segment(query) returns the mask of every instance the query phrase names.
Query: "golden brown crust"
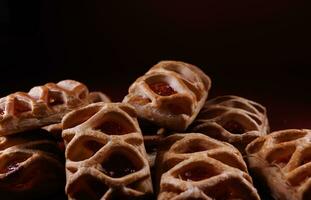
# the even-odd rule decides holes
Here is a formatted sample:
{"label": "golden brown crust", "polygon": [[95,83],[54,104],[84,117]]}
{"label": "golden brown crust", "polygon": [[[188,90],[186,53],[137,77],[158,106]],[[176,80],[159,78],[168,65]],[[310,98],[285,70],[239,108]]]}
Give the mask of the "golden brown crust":
{"label": "golden brown crust", "polygon": [[[101,92],[90,92],[88,96],[88,101],[90,104],[93,103],[102,102],[109,103],[111,102],[109,97],[103,93]],[[58,124],[53,124],[42,127],[42,129],[43,129],[49,132],[57,138],[61,138],[62,130],[62,123],[56,123]]]}
{"label": "golden brown crust", "polygon": [[111,101],[109,97],[105,94],[101,92],[97,91],[92,91],[94,92],[90,92],[88,98],[90,103],[94,103],[101,102],[110,103]]}
{"label": "golden brown crust", "polygon": [[269,132],[269,128],[267,116],[265,107],[253,101],[237,96],[228,95],[226,96],[221,96],[207,101],[196,119],[191,126],[190,132],[197,132],[205,134],[216,139],[231,143],[236,147],[244,154],[246,145],[258,137],[266,134]]}
{"label": "golden brown crust", "polygon": [[265,136],[258,138],[249,144],[246,149],[248,159],[250,168],[252,170],[260,177],[265,180],[271,191],[273,198],[280,200],[306,200],[310,199],[311,185],[311,130],[301,129],[303,130],[295,129],[290,129],[288,130],[277,131]]}
{"label": "golden brown crust", "polygon": [[35,130],[26,134],[21,133],[11,136],[0,137],[0,193],[1,199],[43,199],[62,191],[64,186],[65,177],[61,154],[55,142],[48,138],[48,135],[41,130]]}
{"label": "golden brown crust", "polygon": [[160,176],[160,190],[158,200],[164,200],[169,199],[173,200],[202,199],[206,200],[217,199],[231,199],[258,200],[260,199],[255,188],[253,187],[251,178],[248,174],[246,165],[239,151],[229,144],[215,140],[205,135],[197,133],[191,133],[187,134],[175,134],[166,138],[163,144],[163,148],[158,155],[157,159],[158,179]]}
{"label": "golden brown crust", "polygon": [[135,107],[139,117],[149,120],[157,124],[158,126],[180,131],[184,131],[192,122],[202,107],[208,95],[208,92],[211,86],[211,81],[209,77],[196,66],[182,62],[172,61],[161,61],[150,69],[145,75],[139,78],[130,86],[128,95],[124,98],[123,102],[129,103]]}
{"label": "golden brown crust", "polygon": [[82,108],[78,109],[67,114],[62,121],[64,129],[62,135],[66,145],[66,171],[67,177],[66,192],[70,200],[82,198],[93,199],[108,199],[117,193],[130,197],[140,197],[152,193],[152,186],[149,166],[141,132],[136,118],[136,114],[133,108],[127,104],[117,103],[94,103]]}
{"label": "golden brown crust", "polygon": [[25,131],[26,130],[39,128],[45,125],[59,123],[64,115],[68,112],[74,109],[87,104],[88,102],[88,88],[83,84],[73,80],[63,80],[56,84],[52,83],[48,83],[43,86],[38,86],[31,89],[28,93],[20,92],[16,92],[0,99],[0,135],[3,136]]}

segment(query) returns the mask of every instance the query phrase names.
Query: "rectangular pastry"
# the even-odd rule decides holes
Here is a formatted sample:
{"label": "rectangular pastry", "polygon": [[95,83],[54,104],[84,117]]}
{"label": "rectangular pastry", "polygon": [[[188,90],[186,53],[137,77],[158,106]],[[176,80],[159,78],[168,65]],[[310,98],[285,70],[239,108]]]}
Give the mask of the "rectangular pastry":
{"label": "rectangular pastry", "polygon": [[216,139],[230,143],[237,147],[244,155],[246,145],[259,136],[266,135],[269,131],[269,125],[265,107],[255,102],[238,96],[227,95],[225,96],[221,96],[207,101],[197,117],[191,126],[189,132],[196,132],[205,134]]}
{"label": "rectangular pastry", "polygon": [[20,92],[16,92],[0,99],[0,136],[8,135],[32,129],[36,129],[49,124],[59,123],[65,114],[74,109],[87,104],[88,102],[88,88],[83,84],[73,80],[63,80],[56,84],[52,83],[48,83],[43,86],[38,86],[31,89],[28,93]]}
{"label": "rectangular pastry", "polygon": [[[109,97],[103,93],[101,92],[95,91],[97,92],[90,92],[88,96],[88,103],[94,103],[101,102],[110,103],[111,101]],[[53,124],[42,127],[42,129],[43,129],[51,133],[55,138],[63,140],[62,139],[62,123],[55,123],[57,124]]]}
{"label": "rectangular pastry", "polygon": [[151,121],[161,127],[179,131],[183,131],[190,125],[197,115],[204,104],[211,86],[211,80],[205,73],[195,66],[187,63],[174,61],[161,61],[150,69],[146,74],[136,80],[129,88],[129,94],[125,97],[123,101],[134,106],[137,112],[139,117]]}
{"label": "rectangular pastry", "polygon": [[205,135],[197,133],[190,133],[188,134],[175,134],[166,138],[163,144],[163,149],[158,153],[157,162],[158,176],[160,179],[160,188],[158,200],[186,200],[190,199],[201,200],[225,200],[229,199],[250,200],[258,200],[260,199],[255,188],[252,184],[252,180],[248,173],[246,165],[239,151],[230,144],[213,139]]}
{"label": "rectangular pastry", "polygon": [[130,105],[122,103],[101,103],[95,103],[68,113],[62,120],[63,126],[63,131],[62,135],[65,142],[66,149],[65,153],[66,161],[66,171],[67,181],[65,189],[69,199],[86,199],[90,200],[94,199],[133,199],[145,197],[149,195],[153,192],[149,165],[141,131],[138,124],[135,111]]}
{"label": "rectangular pastry", "polygon": [[53,197],[57,194],[62,194],[65,182],[64,161],[62,153],[53,137],[49,136],[49,133],[41,129],[33,130],[26,133],[21,133],[13,135],[0,137],[0,198],[3,200],[38,199],[47,199]]}
{"label": "rectangular pastry", "polygon": [[288,129],[290,130],[285,130],[277,131],[265,136],[259,137],[248,145],[246,149],[250,170],[252,170],[259,179],[264,181],[268,186],[274,199],[279,200],[311,200],[311,130]]}

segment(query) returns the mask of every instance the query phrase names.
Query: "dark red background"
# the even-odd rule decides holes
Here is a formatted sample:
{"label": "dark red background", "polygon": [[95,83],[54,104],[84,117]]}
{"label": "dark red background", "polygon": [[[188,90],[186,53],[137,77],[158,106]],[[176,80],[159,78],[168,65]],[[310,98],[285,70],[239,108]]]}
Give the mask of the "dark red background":
{"label": "dark red background", "polygon": [[43,0],[26,1],[10,0],[1,9],[7,33],[3,35],[2,45],[4,52],[1,59],[0,95],[3,96],[18,90],[26,91],[33,86],[50,81],[55,82],[65,78],[75,79],[85,83],[93,90],[103,90],[115,100],[121,100],[130,84],[159,60],[170,59],[186,61],[201,67],[213,80],[211,96],[226,94],[240,95],[257,101],[265,105],[268,110],[272,130],[288,128],[311,128],[311,97],[310,93],[311,81],[308,71],[310,64],[310,38],[308,8],[302,0],[252,0],[223,1],[199,0],[190,1],[182,0],[121,1],[83,0],[79,1]]}

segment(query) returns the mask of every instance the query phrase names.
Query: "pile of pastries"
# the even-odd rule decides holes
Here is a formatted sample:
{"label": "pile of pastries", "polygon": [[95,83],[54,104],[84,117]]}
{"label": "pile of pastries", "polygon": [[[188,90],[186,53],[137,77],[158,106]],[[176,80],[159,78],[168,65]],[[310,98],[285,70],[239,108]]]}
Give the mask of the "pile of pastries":
{"label": "pile of pastries", "polygon": [[[262,187],[270,193],[273,198],[279,200],[311,200],[311,130],[303,129],[282,130],[270,133],[266,108],[258,103],[241,97],[229,95],[208,99],[209,91],[211,87],[211,78],[194,65],[177,61],[161,61],[140,77],[129,87],[129,91],[122,102],[111,102],[107,96],[100,92],[90,92],[85,84],[72,80],[64,80],[57,83],[50,83],[32,88],[28,93],[16,92],[0,99],[0,199],[47,199],[65,191],[66,198],[74,200],[140,200],[147,199],[170,200],[259,200]],[[255,188],[252,179],[257,183]]]}

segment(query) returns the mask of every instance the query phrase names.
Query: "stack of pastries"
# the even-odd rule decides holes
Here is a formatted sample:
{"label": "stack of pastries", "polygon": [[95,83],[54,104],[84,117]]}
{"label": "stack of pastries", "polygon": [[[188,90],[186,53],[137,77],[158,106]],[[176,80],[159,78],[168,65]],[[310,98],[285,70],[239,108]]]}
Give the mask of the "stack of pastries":
{"label": "stack of pastries", "polygon": [[87,86],[74,80],[66,80],[32,88],[28,93],[16,92],[0,99],[0,199],[61,199],[84,200],[142,200],[146,199],[171,200],[253,200],[266,199],[261,194],[261,188],[256,189],[253,182],[263,183],[274,199],[281,200],[306,200],[311,198],[311,130],[286,130],[270,133],[266,108],[258,103],[242,97],[228,95],[208,99],[212,80],[200,69],[194,65],[178,61],[161,61],[152,67],[129,87],[129,91],[122,101],[112,103],[106,95],[100,92],[89,92]]}

